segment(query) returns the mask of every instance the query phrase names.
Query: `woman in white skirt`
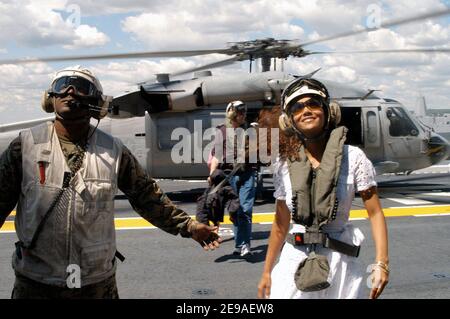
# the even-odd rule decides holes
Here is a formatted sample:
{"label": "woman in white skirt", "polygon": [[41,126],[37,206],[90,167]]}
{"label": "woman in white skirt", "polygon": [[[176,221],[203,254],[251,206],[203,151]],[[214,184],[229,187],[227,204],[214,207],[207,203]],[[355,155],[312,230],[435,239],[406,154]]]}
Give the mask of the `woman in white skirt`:
{"label": "woman in white skirt", "polygon": [[[342,144],[341,149],[340,166],[335,193],[337,200],[333,218],[320,228],[327,236],[354,247],[360,246],[365,237],[360,230],[349,223],[349,214],[354,196],[355,190],[359,192],[367,210],[372,229],[373,238],[375,243],[375,261],[371,268],[371,274],[366,272],[367,265],[363,265],[358,258],[321,245],[314,245],[316,254],[326,256],[329,266],[326,288],[314,291],[300,291],[294,277],[298,268],[311,252],[313,246],[285,240],[291,235],[304,233],[309,226],[294,222],[293,227],[289,229],[293,209],[291,176],[289,160],[298,156],[301,149],[313,172],[319,169],[331,134],[335,130],[340,119],[340,108],[334,103],[330,109],[330,98],[327,90],[323,84],[316,80],[299,78],[291,83],[282,94],[282,115],[279,122],[282,131],[292,136],[288,138],[284,136],[280,138],[280,153],[273,165],[276,206],[276,213],[272,228],[263,272],[258,288],[258,298],[289,298],[293,299],[320,298],[377,298],[381,293],[388,282],[389,268],[387,229],[384,216],[377,193],[374,168],[362,150],[356,147]],[[367,284],[371,287],[369,294]],[[274,264],[279,256],[278,264]]]}

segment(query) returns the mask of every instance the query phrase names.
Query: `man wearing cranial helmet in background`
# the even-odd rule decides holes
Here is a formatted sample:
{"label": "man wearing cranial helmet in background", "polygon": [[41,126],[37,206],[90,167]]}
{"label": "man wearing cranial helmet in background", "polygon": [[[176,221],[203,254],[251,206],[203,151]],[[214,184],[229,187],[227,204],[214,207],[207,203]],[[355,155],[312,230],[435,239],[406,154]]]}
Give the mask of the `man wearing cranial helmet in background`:
{"label": "man wearing cranial helmet in background", "polygon": [[247,105],[241,101],[232,101],[227,105],[225,124],[217,127],[217,133],[212,151],[212,158],[210,168],[210,176],[207,181],[210,181],[216,169],[222,170],[232,175],[230,179],[230,183],[234,191],[239,198],[240,205],[235,215],[229,217],[234,224],[235,242],[234,255],[239,255],[243,257],[251,256],[252,213],[256,192],[255,179],[257,163],[251,163],[252,157],[249,147],[249,139],[246,130],[248,127],[246,119],[247,111]]}
{"label": "man wearing cranial helmet in background", "polygon": [[[16,277],[11,298],[118,298],[115,276],[117,258],[123,261],[124,257],[116,250],[114,219],[114,198],[119,188],[125,194],[133,207],[143,218],[167,232],[196,240],[207,250],[218,247],[220,239],[216,233],[217,229],[192,220],[187,213],[176,207],[146,173],[132,154],[119,140],[90,125],[91,116],[99,121],[107,114],[110,97],[104,96],[101,84],[92,72],[79,66],[58,71],[49,88],[43,95],[42,106],[45,112],[55,112],[55,120],[22,131],[0,158],[0,228],[16,205],[15,225],[18,239],[12,262]],[[68,275],[78,268],[80,273],[79,280]]]}

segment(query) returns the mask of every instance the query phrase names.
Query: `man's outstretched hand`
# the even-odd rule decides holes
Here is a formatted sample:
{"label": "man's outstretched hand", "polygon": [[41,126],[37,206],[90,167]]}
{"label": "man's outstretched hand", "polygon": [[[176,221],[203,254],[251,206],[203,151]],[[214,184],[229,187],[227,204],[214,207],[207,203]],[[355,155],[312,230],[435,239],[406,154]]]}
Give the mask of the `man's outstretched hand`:
{"label": "man's outstretched hand", "polygon": [[218,234],[218,226],[209,226],[198,222],[194,222],[191,229],[192,237],[197,242],[206,250],[213,250],[219,247],[221,240]]}

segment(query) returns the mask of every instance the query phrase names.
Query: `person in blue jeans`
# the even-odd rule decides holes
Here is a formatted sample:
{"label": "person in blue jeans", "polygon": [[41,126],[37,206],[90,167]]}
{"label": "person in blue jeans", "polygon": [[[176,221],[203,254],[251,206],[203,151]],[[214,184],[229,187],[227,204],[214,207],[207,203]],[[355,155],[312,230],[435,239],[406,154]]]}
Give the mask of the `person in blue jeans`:
{"label": "person in blue jeans", "polygon": [[[248,149],[248,142],[239,143],[238,141],[242,136],[246,137],[240,133],[244,132],[248,127],[246,120],[247,107],[242,101],[234,101],[229,103],[226,109],[226,123],[217,127],[218,131],[216,135],[214,147],[211,152],[210,175],[217,169],[221,169],[229,174],[238,164],[240,167],[230,179],[230,183],[237,195],[239,196],[240,206],[235,218],[232,221],[234,225],[235,241],[235,247],[233,254],[242,256],[243,257],[251,254],[252,213],[256,192],[255,178],[257,166],[257,163],[250,163]],[[245,163],[237,159],[239,158],[245,158]],[[211,178],[208,178],[209,183]]]}
{"label": "person in blue jeans", "polygon": [[241,256],[245,256],[251,253],[251,244],[252,222],[252,213],[256,190],[255,185],[255,173],[253,169],[248,169],[236,174],[229,180],[232,187],[239,196],[240,206],[236,216],[236,220],[234,221],[235,247],[233,254],[240,254]]}

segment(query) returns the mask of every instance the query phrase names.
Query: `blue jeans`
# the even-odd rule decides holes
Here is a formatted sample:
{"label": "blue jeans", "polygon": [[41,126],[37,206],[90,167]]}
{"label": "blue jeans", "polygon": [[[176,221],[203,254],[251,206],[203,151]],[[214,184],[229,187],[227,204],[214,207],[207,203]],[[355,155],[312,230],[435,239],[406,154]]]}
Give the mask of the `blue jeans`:
{"label": "blue jeans", "polygon": [[240,205],[239,209],[237,212],[236,220],[234,224],[235,242],[235,248],[241,247],[245,244],[250,244],[252,228],[252,210],[253,208],[256,190],[255,183],[255,173],[252,169],[235,175],[230,179],[230,183],[235,192],[239,195]]}

